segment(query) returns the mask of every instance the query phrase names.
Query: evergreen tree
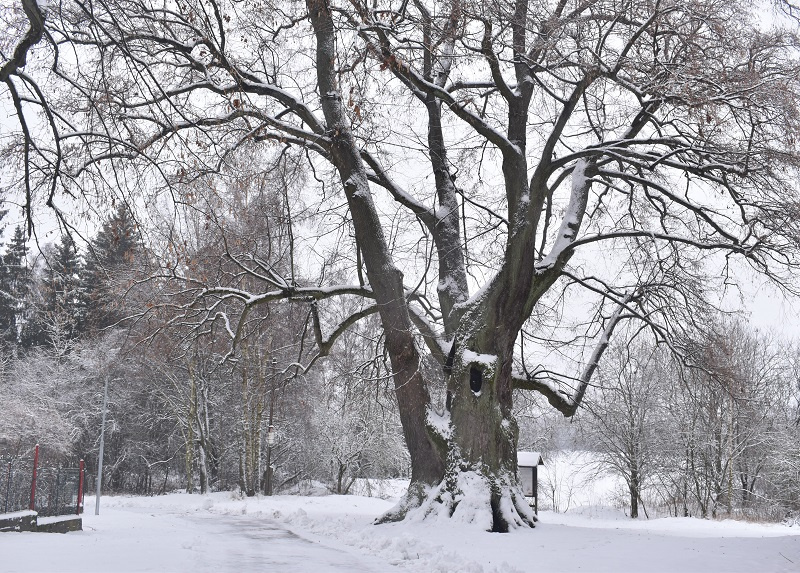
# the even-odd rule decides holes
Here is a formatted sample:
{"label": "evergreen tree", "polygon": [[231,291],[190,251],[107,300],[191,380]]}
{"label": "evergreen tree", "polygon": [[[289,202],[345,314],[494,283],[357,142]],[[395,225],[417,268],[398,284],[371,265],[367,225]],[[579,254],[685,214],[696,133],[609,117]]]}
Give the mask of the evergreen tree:
{"label": "evergreen tree", "polygon": [[11,344],[27,346],[33,337],[33,305],[30,299],[32,283],[32,270],[29,264],[27,242],[23,227],[17,226],[4,255],[0,269],[0,337]]}
{"label": "evergreen tree", "polygon": [[128,208],[123,205],[106,221],[89,247],[84,274],[84,286],[87,304],[87,327],[92,330],[105,328],[116,323],[124,317],[124,313],[120,310],[119,297],[115,295],[114,285],[121,276],[134,265],[135,261],[142,251],[142,247],[138,228]]}
{"label": "evergreen tree", "polygon": [[43,311],[40,321],[45,331],[48,344],[57,347],[78,337],[85,328],[86,318],[86,301],[84,287],[82,283],[83,266],[75,242],[69,234],[65,234],[58,245],[45,257],[47,263],[44,274],[43,294],[44,298]]}

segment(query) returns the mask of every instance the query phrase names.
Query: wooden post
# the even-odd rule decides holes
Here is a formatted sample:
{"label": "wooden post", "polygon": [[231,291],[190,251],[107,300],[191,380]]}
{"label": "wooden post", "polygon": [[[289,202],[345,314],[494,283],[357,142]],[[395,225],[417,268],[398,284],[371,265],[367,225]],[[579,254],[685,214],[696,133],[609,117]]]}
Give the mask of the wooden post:
{"label": "wooden post", "polygon": [[39,446],[38,443],[35,447],[34,459],[33,464],[32,481],[29,508],[31,511],[35,510],[35,499],[37,479],[37,470],[39,454]]}

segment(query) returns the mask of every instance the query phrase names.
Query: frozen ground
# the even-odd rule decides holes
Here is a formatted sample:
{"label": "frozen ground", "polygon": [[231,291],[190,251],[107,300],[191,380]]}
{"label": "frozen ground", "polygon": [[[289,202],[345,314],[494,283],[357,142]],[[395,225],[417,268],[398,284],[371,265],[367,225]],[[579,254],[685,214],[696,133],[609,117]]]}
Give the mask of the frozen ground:
{"label": "frozen ground", "polygon": [[[229,493],[217,493],[207,496],[176,494],[151,498],[103,497],[100,516],[85,515],[84,531],[68,534],[0,533],[0,571],[102,573],[151,571],[316,573],[347,572],[497,573],[574,571],[747,572],[800,571],[800,527],[677,518],[631,521],[612,508],[579,506],[565,514],[542,512],[538,528],[498,535],[455,525],[432,527],[421,522],[374,526],[370,521],[392,505],[392,501],[358,496],[277,496],[272,498],[238,499]],[[93,509],[95,500],[88,498],[86,508]]]}

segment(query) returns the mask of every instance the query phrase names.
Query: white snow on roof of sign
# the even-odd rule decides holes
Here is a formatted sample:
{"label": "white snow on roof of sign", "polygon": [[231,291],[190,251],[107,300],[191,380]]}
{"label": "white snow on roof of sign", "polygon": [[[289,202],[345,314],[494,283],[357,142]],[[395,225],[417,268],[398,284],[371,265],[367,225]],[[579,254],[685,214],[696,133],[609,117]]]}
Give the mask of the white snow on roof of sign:
{"label": "white snow on roof of sign", "polygon": [[517,451],[518,461],[518,466],[533,467],[539,465],[543,465],[543,460],[539,452]]}

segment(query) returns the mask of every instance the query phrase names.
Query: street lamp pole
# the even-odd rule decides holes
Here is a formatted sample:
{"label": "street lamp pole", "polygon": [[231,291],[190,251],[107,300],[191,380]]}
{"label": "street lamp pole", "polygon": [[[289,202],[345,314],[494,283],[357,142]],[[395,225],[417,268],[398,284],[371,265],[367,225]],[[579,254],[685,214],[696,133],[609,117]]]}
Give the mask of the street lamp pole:
{"label": "street lamp pole", "polygon": [[96,498],[95,515],[99,515],[102,478],[103,465],[104,443],[104,435],[106,423],[108,388],[109,379],[107,375],[105,378],[104,391],[102,414],[102,421],[98,459],[98,466],[96,484]]}
{"label": "street lamp pole", "polygon": [[275,442],[275,429],[273,425],[273,421],[275,397],[274,398],[275,388],[275,380],[277,369],[277,361],[274,357],[271,362],[272,370],[270,396],[269,424],[267,434],[267,449],[266,472],[267,472],[265,488],[265,495],[269,496],[273,496],[273,469],[271,463],[271,454],[272,448]]}
{"label": "street lamp pole", "polygon": [[267,451],[267,470],[266,490],[265,494],[268,496],[273,496],[273,482],[272,484],[273,471],[271,463],[271,452],[275,439],[275,428],[270,424],[267,434],[267,442],[268,446]]}

